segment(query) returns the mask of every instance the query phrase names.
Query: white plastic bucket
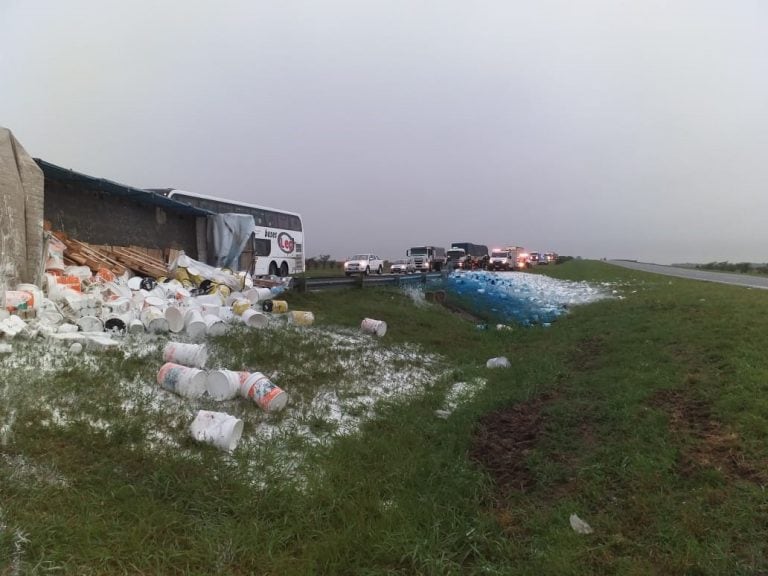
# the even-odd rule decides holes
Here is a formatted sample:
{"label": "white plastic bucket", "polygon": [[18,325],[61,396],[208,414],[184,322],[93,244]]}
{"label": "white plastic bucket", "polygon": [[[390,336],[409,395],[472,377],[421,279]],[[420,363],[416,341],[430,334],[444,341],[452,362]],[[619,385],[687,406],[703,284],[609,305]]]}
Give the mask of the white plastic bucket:
{"label": "white plastic bucket", "polygon": [[240,393],[242,397],[252,400],[266,412],[275,412],[284,408],[287,403],[288,397],[284,391],[269,380],[263,373],[257,372],[252,373],[246,372],[240,372]]}
{"label": "white plastic bucket", "polygon": [[144,300],[143,307],[154,307],[162,309],[167,305],[165,298],[153,295],[150,293]]}
{"label": "white plastic bucket", "polygon": [[128,287],[133,291],[137,291],[141,289],[141,286],[142,278],[138,276],[134,276],[130,278],[129,278],[127,282]]}
{"label": "white plastic bucket", "polygon": [[131,334],[142,334],[146,331],[144,325],[140,319],[134,319],[129,323],[128,328],[128,332]]}
{"label": "white plastic bucket", "polygon": [[76,323],[82,332],[104,332],[104,325],[101,319],[97,318],[98,317],[88,315],[77,319]]}
{"label": "white plastic bucket", "polygon": [[184,319],[186,332],[191,338],[201,338],[205,336],[207,326],[199,310],[194,308],[187,311]]}
{"label": "white plastic bucket", "polygon": [[209,336],[220,336],[226,333],[227,327],[223,320],[217,315],[210,314],[206,314],[203,318],[206,325],[206,334]]}
{"label": "white plastic bucket", "polygon": [[386,333],[387,329],[387,325],[385,321],[372,319],[370,318],[365,318],[361,324],[361,330],[365,333],[371,334],[375,335],[379,337],[383,337]]}
{"label": "white plastic bucket", "polygon": [[193,421],[190,426],[190,432],[193,438],[199,441],[207,443],[231,453],[237,446],[242,435],[243,426],[243,422],[235,417],[225,413],[200,410]]}
{"label": "white plastic bucket", "polygon": [[178,333],[185,329],[184,316],[185,312],[177,306],[170,306],[165,309],[164,314],[169,326],[169,330],[174,333]]}
{"label": "white plastic bucket", "polygon": [[289,319],[292,324],[299,326],[311,326],[314,322],[315,318],[313,313],[309,311],[290,311],[289,314]]}
{"label": "white plastic bucket", "polygon": [[167,361],[159,370],[157,376],[157,382],[164,389],[184,397],[194,399],[199,398],[205,393],[207,380],[206,373],[199,369],[185,366]]}
{"label": "white plastic bucket", "polygon": [[36,309],[38,308],[43,298],[43,292],[38,286],[34,284],[23,283],[17,285],[16,289],[19,291],[29,292],[32,295],[33,299],[31,308]]}
{"label": "white plastic bucket", "polygon": [[164,348],[163,353],[163,361],[199,368],[203,368],[207,361],[207,350],[205,346],[201,344],[192,344],[176,342],[168,342]]}
{"label": "white plastic bucket", "polygon": [[255,287],[248,290],[244,293],[245,297],[252,303],[256,304],[255,303],[266,300],[271,298],[272,296],[271,290],[268,288],[263,288]]}
{"label": "white plastic bucket", "polygon": [[207,391],[209,396],[215,400],[230,400],[238,395],[240,388],[240,373],[228,370],[213,370],[208,373],[207,380]]}
{"label": "white plastic bucket", "polygon": [[164,312],[159,308],[150,306],[141,310],[140,318],[147,331],[153,333],[164,333],[169,331],[169,324],[165,317]]}
{"label": "white plastic bucket", "polygon": [[486,364],[486,368],[507,368],[511,367],[509,360],[505,357],[495,357],[488,360]]}
{"label": "white plastic bucket", "polygon": [[266,315],[259,311],[249,308],[242,314],[241,318],[244,323],[248,326],[252,328],[262,328],[266,327],[268,323],[268,319]]}
{"label": "white plastic bucket", "polygon": [[220,308],[219,317],[225,322],[233,322],[236,318],[236,317],[231,307],[227,306],[224,306]]}

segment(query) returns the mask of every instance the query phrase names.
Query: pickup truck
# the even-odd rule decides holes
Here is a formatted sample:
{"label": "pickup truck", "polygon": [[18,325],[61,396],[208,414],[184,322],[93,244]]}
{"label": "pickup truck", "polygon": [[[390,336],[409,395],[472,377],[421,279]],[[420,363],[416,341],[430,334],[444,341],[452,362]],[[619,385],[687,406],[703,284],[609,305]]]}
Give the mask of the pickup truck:
{"label": "pickup truck", "polygon": [[374,272],[378,274],[382,274],[384,266],[384,261],[376,255],[367,253],[365,254],[357,254],[348,259],[344,263],[344,272],[346,276],[350,276],[354,274],[363,274],[368,275]]}

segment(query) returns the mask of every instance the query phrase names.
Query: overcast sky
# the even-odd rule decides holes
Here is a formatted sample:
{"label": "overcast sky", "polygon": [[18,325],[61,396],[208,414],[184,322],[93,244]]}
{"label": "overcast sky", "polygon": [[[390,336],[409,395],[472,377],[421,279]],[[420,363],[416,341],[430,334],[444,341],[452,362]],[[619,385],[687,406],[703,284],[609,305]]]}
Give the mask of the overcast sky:
{"label": "overcast sky", "polygon": [[722,260],[768,262],[768,3],[764,1],[497,0],[232,0],[224,1],[0,0],[0,125],[10,128],[31,155],[74,170],[140,187],[173,187],[301,212],[305,224],[307,255],[329,254],[338,257],[369,250],[386,257],[401,256],[410,245],[466,241],[496,245],[512,244],[584,257],[630,258],[660,263]]}

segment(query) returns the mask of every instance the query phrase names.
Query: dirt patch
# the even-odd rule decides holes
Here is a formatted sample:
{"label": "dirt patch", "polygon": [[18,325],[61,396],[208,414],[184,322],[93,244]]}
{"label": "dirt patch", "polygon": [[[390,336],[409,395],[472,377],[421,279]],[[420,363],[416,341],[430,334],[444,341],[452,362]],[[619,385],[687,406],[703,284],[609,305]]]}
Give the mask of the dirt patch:
{"label": "dirt patch", "polygon": [[486,414],[479,422],[474,432],[470,454],[470,458],[484,467],[493,479],[501,493],[507,493],[511,491],[526,491],[533,487],[534,479],[527,465],[526,460],[531,451],[536,445],[543,429],[544,421],[542,410],[546,404],[552,400],[553,395],[549,394]]}
{"label": "dirt patch", "polygon": [[604,339],[600,336],[591,336],[581,340],[577,343],[575,348],[568,356],[567,362],[570,368],[580,372],[593,370],[597,368],[605,347]]}
{"label": "dirt patch", "polygon": [[714,468],[730,478],[737,478],[764,485],[768,480],[764,465],[757,466],[749,462],[740,446],[738,434],[714,418],[709,405],[705,400],[693,397],[692,393],[684,390],[660,390],[651,399],[650,404],[668,413],[670,434],[674,438],[679,438],[681,442],[680,455],[678,465],[680,473],[685,476],[689,476],[704,468]]}

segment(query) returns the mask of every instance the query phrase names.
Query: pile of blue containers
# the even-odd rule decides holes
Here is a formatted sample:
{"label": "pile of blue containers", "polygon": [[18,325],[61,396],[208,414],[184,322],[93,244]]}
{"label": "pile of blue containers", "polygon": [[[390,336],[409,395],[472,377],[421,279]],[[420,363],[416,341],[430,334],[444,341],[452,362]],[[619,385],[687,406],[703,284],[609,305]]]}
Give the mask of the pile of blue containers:
{"label": "pile of blue containers", "polygon": [[537,325],[548,325],[567,312],[567,307],[562,298],[558,298],[551,292],[538,290],[535,283],[521,282],[523,276],[529,276],[522,273],[496,274],[489,272],[477,271],[450,274],[444,281],[444,287],[447,293],[468,310],[482,316],[489,316],[503,323],[515,323],[526,326]]}

